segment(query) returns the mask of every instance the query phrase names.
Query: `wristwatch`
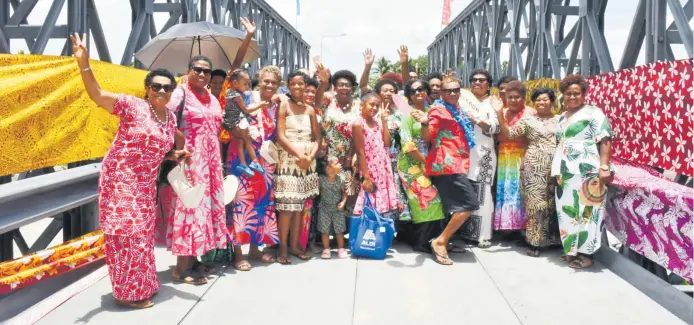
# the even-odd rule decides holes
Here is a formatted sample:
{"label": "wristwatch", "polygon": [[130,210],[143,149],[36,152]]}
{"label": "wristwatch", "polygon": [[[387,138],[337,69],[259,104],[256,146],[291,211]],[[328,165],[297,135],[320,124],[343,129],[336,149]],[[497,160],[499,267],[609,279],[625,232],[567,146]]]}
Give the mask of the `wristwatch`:
{"label": "wristwatch", "polygon": [[600,166],[600,170],[607,171],[611,170],[610,169],[608,165],[604,164]]}

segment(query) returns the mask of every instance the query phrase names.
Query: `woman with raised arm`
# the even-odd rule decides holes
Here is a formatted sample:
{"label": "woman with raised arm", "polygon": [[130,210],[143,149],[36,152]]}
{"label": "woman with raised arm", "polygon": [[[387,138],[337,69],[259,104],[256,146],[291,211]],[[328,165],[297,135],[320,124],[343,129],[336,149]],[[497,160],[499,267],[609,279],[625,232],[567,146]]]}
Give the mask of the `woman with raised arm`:
{"label": "woman with raised arm", "polygon": [[[237,146],[234,145],[235,137],[231,139],[232,143],[229,147],[226,164],[227,168],[239,178],[239,185],[234,201],[226,206],[227,225],[233,241],[234,249],[234,269],[241,271],[251,271],[251,265],[243,254],[241,249],[242,245],[250,244],[248,257],[266,264],[274,263],[276,259],[271,255],[260,251],[260,246],[277,244],[279,240],[273,192],[273,178],[276,161],[269,161],[268,157],[260,154],[261,147],[274,142],[276,137],[276,119],[279,103],[274,99],[282,77],[281,72],[276,66],[266,66],[258,71],[259,85],[259,90],[252,93],[250,105],[255,105],[261,102],[271,103],[250,115],[249,128],[253,147],[256,151],[259,163],[265,171],[264,175],[259,173],[249,176],[235,172],[235,165],[239,163]],[[228,78],[222,89],[228,89],[230,85]]]}
{"label": "woman with raised arm", "polygon": [[[520,175],[521,193],[527,217],[527,224],[525,238],[526,242],[529,246],[526,252],[529,256],[538,257],[543,248],[560,243],[554,200],[554,188],[550,173],[552,158],[557,146],[556,132],[559,116],[552,115],[552,107],[555,100],[555,95],[553,90],[546,88],[541,88],[534,91],[531,97],[538,115],[526,115],[519,119],[513,126],[509,126],[504,117],[503,111],[497,111],[497,116],[500,123],[500,137],[507,139],[527,138],[528,145],[522,160]],[[513,102],[514,91],[510,91],[509,95]]]}
{"label": "woman with raised arm", "polygon": [[202,201],[196,208],[187,208],[170,186],[160,187],[161,214],[166,222],[166,246],[177,258],[176,266],[172,272],[172,277],[175,282],[198,285],[207,283],[207,274],[215,272],[214,268],[204,265],[197,261],[197,257],[203,255],[213,249],[226,247],[228,242],[224,204],[223,177],[220,146],[218,138],[222,122],[222,112],[219,102],[210,92],[207,87],[211,78],[212,67],[211,60],[204,56],[194,56],[188,64],[187,82],[177,87],[166,107],[180,117],[179,129],[185,137],[185,147],[194,151],[194,162],[186,172],[188,178],[194,184],[203,184],[205,189]]}
{"label": "woman with raised arm", "polygon": [[120,118],[118,130],[111,147],[103,159],[100,176],[98,193],[100,226],[104,234],[106,261],[113,290],[112,294],[119,305],[134,308],[147,308],[153,305],[150,299],[159,289],[154,258],[154,239],[156,196],[156,181],[160,165],[164,159],[177,160],[190,154],[184,150],[173,150],[176,131],[175,115],[166,108],[176,84],[173,74],[160,68],[147,73],[144,83],[146,94],[144,99],[124,94],[115,94],[101,89],[90,67],[85,34],[80,37],[76,34],[71,36],[73,50],[87,94],[95,103]]}

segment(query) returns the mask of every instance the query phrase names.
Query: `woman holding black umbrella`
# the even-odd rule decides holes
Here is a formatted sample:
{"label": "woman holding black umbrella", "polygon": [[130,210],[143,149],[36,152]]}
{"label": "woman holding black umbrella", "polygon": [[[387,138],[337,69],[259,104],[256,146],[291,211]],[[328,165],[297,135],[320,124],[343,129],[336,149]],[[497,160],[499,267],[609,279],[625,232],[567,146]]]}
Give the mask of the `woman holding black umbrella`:
{"label": "woman holding black umbrella", "polygon": [[179,127],[185,138],[185,147],[193,152],[193,162],[186,174],[193,184],[205,184],[204,198],[197,208],[186,207],[170,186],[160,188],[162,212],[167,223],[166,240],[167,246],[177,258],[177,264],[172,273],[173,281],[196,285],[208,283],[204,273],[214,272],[213,268],[205,267],[197,262],[197,257],[215,248],[226,248],[228,240],[225,213],[221,154],[218,136],[221,129],[222,111],[218,101],[207,88],[211,77],[212,65],[210,59],[204,56],[197,56],[190,59],[187,82],[175,89],[167,108],[181,117]]}

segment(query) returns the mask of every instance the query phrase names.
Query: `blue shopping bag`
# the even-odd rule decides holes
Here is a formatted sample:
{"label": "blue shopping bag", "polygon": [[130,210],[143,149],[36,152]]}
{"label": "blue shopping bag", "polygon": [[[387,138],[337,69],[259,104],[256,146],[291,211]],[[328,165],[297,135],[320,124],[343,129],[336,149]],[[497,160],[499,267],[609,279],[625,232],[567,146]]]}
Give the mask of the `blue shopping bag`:
{"label": "blue shopping bag", "polygon": [[377,259],[384,259],[391,246],[395,231],[393,220],[383,218],[372,203],[368,194],[366,194],[364,208],[361,216],[354,216],[350,218],[350,226],[349,239],[351,250],[353,255]]}

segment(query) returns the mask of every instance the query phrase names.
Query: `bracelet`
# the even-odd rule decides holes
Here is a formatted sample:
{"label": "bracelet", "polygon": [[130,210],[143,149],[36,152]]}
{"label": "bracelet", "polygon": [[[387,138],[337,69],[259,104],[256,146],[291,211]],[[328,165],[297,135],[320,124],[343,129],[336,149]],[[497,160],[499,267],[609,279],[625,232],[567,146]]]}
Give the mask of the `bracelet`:
{"label": "bracelet", "polygon": [[92,68],[88,67],[80,70],[83,72],[86,72],[92,70],[90,69]]}

